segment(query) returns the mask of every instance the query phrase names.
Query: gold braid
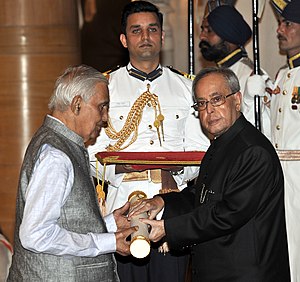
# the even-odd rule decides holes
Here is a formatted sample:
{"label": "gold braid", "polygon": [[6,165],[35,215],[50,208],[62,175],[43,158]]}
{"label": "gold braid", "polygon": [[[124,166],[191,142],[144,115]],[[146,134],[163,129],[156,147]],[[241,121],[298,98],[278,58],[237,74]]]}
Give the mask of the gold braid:
{"label": "gold braid", "polygon": [[[118,141],[114,145],[110,145],[107,147],[107,151],[119,151],[123,150],[128,147],[135,142],[138,136],[138,127],[141,121],[143,113],[143,109],[149,101],[151,105],[155,111],[155,118],[154,125],[157,129],[159,140],[160,140],[159,126],[162,126],[162,122],[164,119],[163,115],[162,115],[157,95],[154,94],[149,91],[150,86],[148,83],[147,87],[147,91],[141,94],[134,103],[130,110],[123,127],[118,133],[113,126],[110,119],[108,121],[108,125],[105,129],[107,136],[112,139]],[[123,146],[126,141],[133,132],[133,135],[130,141],[127,145]]]}

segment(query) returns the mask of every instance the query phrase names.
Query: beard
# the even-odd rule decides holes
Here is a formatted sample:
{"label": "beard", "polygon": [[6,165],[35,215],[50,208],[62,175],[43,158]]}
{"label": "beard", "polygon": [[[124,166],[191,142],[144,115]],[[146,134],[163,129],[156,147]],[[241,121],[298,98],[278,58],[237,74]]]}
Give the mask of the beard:
{"label": "beard", "polygon": [[209,44],[207,41],[201,40],[199,44],[199,47],[203,57],[205,59],[208,61],[212,61],[216,62],[221,60],[229,54],[230,52],[224,40],[223,39],[220,43],[213,45]]}

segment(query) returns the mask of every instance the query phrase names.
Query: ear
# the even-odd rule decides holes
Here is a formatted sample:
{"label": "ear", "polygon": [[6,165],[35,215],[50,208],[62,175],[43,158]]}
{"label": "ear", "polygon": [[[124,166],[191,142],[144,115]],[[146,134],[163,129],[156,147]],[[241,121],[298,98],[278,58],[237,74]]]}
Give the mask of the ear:
{"label": "ear", "polygon": [[241,110],[242,96],[241,92],[240,91],[236,93],[236,111],[240,112]]}
{"label": "ear", "polygon": [[71,103],[71,108],[72,112],[76,115],[79,115],[81,108],[82,101],[82,97],[78,95],[74,97]]}
{"label": "ear", "polygon": [[124,34],[120,34],[120,40],[123,46],[123,47],[128,48],[127,43],[126,35]]}
{"label": "ear", "polygon": [[165,42],[165,31],[162,31],[161,39],[162,41],[162,46],[164,46]]}

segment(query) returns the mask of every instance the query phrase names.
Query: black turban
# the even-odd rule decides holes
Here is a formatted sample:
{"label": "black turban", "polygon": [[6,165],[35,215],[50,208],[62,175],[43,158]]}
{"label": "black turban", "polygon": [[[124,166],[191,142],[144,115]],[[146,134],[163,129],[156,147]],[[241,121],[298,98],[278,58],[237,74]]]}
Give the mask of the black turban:
{"label": "black turban", "polygon": [[287,20],[291,22],[298,23],[300,23],[300,0],[292,0],[292,2],[288,3],[286,7],[284,9],[282,13],[282,17]]}
{"label": "black turban", "polygon": [[226,41],[234,44],[243,46],[250,38],[252,34],[251,28],[249,26],[242,16],[233,6],[229,5],[224,5],[216,8],[208,14],[207,19],[209,24],[215,33],[221,38]]}

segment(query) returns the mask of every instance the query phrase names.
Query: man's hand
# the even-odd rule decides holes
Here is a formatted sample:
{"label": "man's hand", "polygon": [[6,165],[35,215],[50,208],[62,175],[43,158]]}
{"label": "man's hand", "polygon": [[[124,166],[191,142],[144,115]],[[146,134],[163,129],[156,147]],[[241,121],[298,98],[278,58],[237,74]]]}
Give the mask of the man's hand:
{"label": "man's hand", "polygon": [[125,205],[118,209],[114,210],[113,214],[117,227],[117,231],[123,230],[125,228],[129,228],[130,226],[130,221],[129,221],[127,216],[130,205],[128,201]]}
{"label": "man's hand", "polygon": [[130,255],[130,241],[127,241],[126,238],[132,234],[132,233],[137,231],[139,229],[136,227],[130,227],[132,228],[127,228],[122,230],[115,233],[116,241],[116,252],[121,255],[124,256]]}
{"label": "man's hand", "polygon": [[154,219],[159,212],[161,211],[164,206],[164,202],[162,198],[159,196],[155,196],[154,198],[150,199],[142,200],[135,206],[132,209],[128,215],[129,219],[130,220],[132,216],[138,215],[144,212],[148,212],[149,216],[149,219]]}
{"label": "man's hand", "polygon": [[265,96],[266,88],[266,83],[269,78],[267,75],[251,75],[247,80],[245,89],[244,94],[243,92],[245,98],[252,99],[256,95],[263,96],[261,97]]}
{"label": "man's hand", "polygon": [[142,222],[151,226],[151,231],[149,235],[149,239],[154,242],[158,242],[160,240],[166,235],[164,225],[164,220],[156,220],[144,219],[140,219]]}

